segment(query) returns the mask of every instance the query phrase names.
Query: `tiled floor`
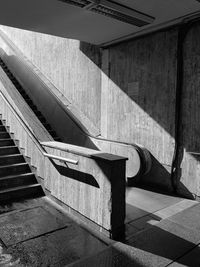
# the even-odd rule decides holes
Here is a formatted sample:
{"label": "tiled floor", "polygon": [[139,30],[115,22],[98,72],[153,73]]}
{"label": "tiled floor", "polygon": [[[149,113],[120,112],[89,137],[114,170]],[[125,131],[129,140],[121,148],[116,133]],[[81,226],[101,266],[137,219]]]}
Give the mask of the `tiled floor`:
{"label": "tiled floor", "polygon": [[197,202],[191,200],[187,200],[182,198],[156,192],[134,187],[130,188],[127,188],[126,195],[126,203],[127,201],[126,208],[126,238],[127,240],[133,235],[154,225],[158,224],[162,220],[167,218],[179,212],[196,204]]}
{"label": "tiled floor", "polygon": [[[134,196],[128,195],[131,204],[137,215],[132,216],[131,211],[128,215],[127,232],[127,239],[125,243],[117,242],[109,246],[109,247],[93,256],[86,259],[75,262],[70,265],[70,267],[88,267],[92,266],[99,267],[168,267],[166,266],[181,267],[185,266],[194,267],[200,267],[200,230],[199,222],[200,216],[200,203],[194,201],[172,197],[139,189],[132,189],[132,192],[136,192],[140,202],[138,199],[134,202]],[[152,207],[148,202],[154,203]]]}
{"label": "tiled floor", "polygon": [[126,242],[105,242],[82,228],[76,223],[60,208],[46,197],[3,206],[0,206],[0,267],[14,266],[17,267],[62,267],[66,266],[71,267],[129,267],[186,266],[200,266],[200,261],[198,256],[200,252],[200,228],[199,224],[200,218],[200,204],[197,202],[137,188],[128,188],[127,193]]}
{"label": "tiled floor", "polygon": [[98,251],[101,251],[108,246],[104,243],[79,226],[67,216],[52,206],[50,201],[45,197],[36,199],[23,202],[14,203],[4,206],[0,206],[0,267],[12,266],[25,267],[38,267],[42,266],[46,267],[57,266],[63,266],[84,257],[91,256]]}

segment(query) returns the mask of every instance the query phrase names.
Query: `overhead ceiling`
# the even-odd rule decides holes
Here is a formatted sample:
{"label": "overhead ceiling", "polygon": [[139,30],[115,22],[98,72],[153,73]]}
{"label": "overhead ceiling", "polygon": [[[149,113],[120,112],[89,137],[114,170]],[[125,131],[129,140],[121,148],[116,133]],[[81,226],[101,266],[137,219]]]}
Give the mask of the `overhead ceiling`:
{"label": "overhead ceiling", "polygon": [[[150,17],[150,24],[138,26],[106,16],[101,14],[95,13],[90,10],[69,4],[70,0],[19,0],[15,1],[11,0],[1,0],[0,13],[0,24],[23,29],[49,34],[57,36],[75,39],[99,45],[109,44],[147,31],[152,31],[159,27],[164,27],[170,24],[175,24],[183,18],[200,12],[200,2],[197,0],[113,0],[107,2],[114,2],[142,13]],[[95,2],[99,0],[80,0],[83,1],[91,1]]]}

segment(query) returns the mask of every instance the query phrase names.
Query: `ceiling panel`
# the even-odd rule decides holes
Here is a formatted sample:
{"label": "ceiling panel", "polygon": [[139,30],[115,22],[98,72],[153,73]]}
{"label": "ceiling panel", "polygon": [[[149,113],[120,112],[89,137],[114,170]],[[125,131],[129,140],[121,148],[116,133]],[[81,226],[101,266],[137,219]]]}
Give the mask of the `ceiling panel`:
{"label": "ceiling panel", "polygon": [[139,27],[102,15],[94,13],[90,11],[79,8],[58,0],[20,0],[16,1],[10,0],[1,0],[0,17],[0,24],[49,34],[63,37],[76,39],[100,45],[118,40],[127,36],[132,36],[148,29],[152,30],[160,25],[163,27],[169,22],[174,23],[173,20],[192,14],[196,12],[200,12],[200,3],[196,0],[115,0],[115,2],[125,5],[133,9],[147,14],[155,18],[154,22],[145,26]]}

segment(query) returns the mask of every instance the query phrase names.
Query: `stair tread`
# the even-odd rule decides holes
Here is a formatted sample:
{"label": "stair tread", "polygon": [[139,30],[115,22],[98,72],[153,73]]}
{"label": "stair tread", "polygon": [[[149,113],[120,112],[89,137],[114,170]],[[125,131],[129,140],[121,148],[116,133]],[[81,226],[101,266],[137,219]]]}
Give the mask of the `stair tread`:
{"label": "stair tread", "polygon": [[31,172],[27,173],[20,174],[12,175],[11,175],[0,177],[0,181],[6,179],[11,179],[27,176],[34,176],[35,178],[35,175]]}
{"label": "stair tread", "polygon": [[1,149],[6,148],[18,148],[18,147],[14,145],[12,146],[2,146]]}
{"label": "stair tread", "polygon": [[28,163],[24,162],[20,163],[12,164],[4,165],[0,166],[0,170],[2,168],[17,167],[15,166],[28,165],[29,167]]}
{"label": "stair tread", "polygon": [[23,189],[25,189],[37,187],[41,187],[41,185],[37,183],[33,184],[24,186],[19,186],[15,187],[2,190],[0,190],[0,194],[4,193],[8,193],[16,191]]}
{"label": "stair tread", "polygon": [[0,159],[4,158],[15,157],[23,157],[23,155],[19,153],[20,154],[12,154],[4,155],[0,155]]}

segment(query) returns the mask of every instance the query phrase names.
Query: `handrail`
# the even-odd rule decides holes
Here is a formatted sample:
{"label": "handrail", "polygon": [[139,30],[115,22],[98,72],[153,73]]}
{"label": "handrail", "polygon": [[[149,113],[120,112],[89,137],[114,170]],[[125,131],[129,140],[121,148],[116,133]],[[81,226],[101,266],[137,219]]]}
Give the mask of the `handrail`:
{"label": "handrail", "polygon": [[193,155],[197,155],[200,156],[200,152],[192,152],[188,151],[190,152],[186,151],[186,153]]}
{"label": "handrail", "polygon": [[[11,109],[15,115],[21,122],[22,123],[24,128],[26,128],[26,130],[30,133],[31,137],[32,138],[34,139],[38,147],[38,148],[43,155],[47,154],[41,143],[39,142],[36,136],[33,131],[32,132],[30,128],[27,124],[21,117],[18,113],[14,108],[10,102],[7,98],[0,89],[0,94],[1,96]],[[70,163],[74,164],[78,164],[79,163],[70,159],[69,160],[67,159],[68,163],[70,160]],[[64,159],[65,161],[65,158],[62,158],[58,160],[64,161],[62,160]],[[55,156],[56,158],[57,160],[57,156]],[[82,155],[81,152],[80,155]],[[52,154],[51,156],[53,156]]]}
{"label": "handrail", "polygon": [[4,100],[12,110],[16,116],[22,123],[26,129],[27,131],[28,129],[28,131],[36,142],[39,147],[40,151],[43,153],[44,150],[42,146],[35,135],[33,131],[31,131],[29,126],[27,124],[21,117],[18,113],[14,108],[10,102],[7,98],[3,93],[4,92],[0,91],[0,94]]}
{"label": "handrail", "polygon": [[[71,105],[74,106],[70,100],[62,93],[59,90],[37,67],[29,60],[24,55],[9,38],[1,29],[0,31],[0,35],[6,43],[15,53],[19,55],[18,60],[21,62],[26,62],[27,68],[31,71],[33,75],[37,77],[37,78],[42,84],[44,86],[49,89],[48,92],[55,97],[56,101],[67,115],[71,115],[70,117],[76,124],[83,133],[87,136],[95,139],[96,140],[121,144],[131,146],[135,148],[140,147],[141,147],[140,144],[135,144],[133,143],[116,140],[111,139],[100,136],[100,135],[96,136],[93,134],[91,134],[81,122],[82,121],[76,119],[74,114],[67,108]],[[46,81],[56,90],[59,95],[62,95],[62,99],[63,99],[69,104],[63,104],[63,103],[59,97],[50,89],[48,83],[47,85]],[[31,67],[34,66],[34,69]],[[41,75],[37,74],[40,73]],[[29,65],[31,64],[32,66]],[[41,77],[42,74],[42,79]]]}
{"label": "handrail", "polygon": [[[18,60],[21,62],[25,62],[28,68],[37,79],[41,82],[42,86],[44,86],[49,89],[48,92],[53,96],[58,104],[62,109],[71,119],[86,136],[92,138],[97,141],[110,142],[110,143],[124,145],[132,147],[137,150],[141,158],[145,159],[145,162],[150,162],[150,163],[147,163],[148,167],[146,167],[147,171],[151,168],[151,163],[150,156],[149,151],[139,144],[126,142],[122,141],[109,139],[101,136],[100,134],[96,136],[88,131],[88,130],[76,116],[71,112],[70,107],[71,105],[74,106],[71,101],[68,100],[65,95],[62,94],[59,90],[46,76],[42,74],[38,68],[29,60],[23,54],[1,29],[0,31],[0,35],[1,37],[6,43],[14,52],[15,53],[19,55]],[[56,91],[58,95],[62,96],[62,101],[59,96],[55,95],[57,94],[52,90]],[[52,86],[53,90],[49,88],[49,85]],[[65,103],[64,105],[63,103],[63,98]]]}
{"label": "handrail", "polygon": [[58,156],[52,155],[53,154],[43,153],[44,156],[49,158],[54,159],[65,162],[66,163],[70,163],[76,165],[78,164],[78,160],[74,160]]}

